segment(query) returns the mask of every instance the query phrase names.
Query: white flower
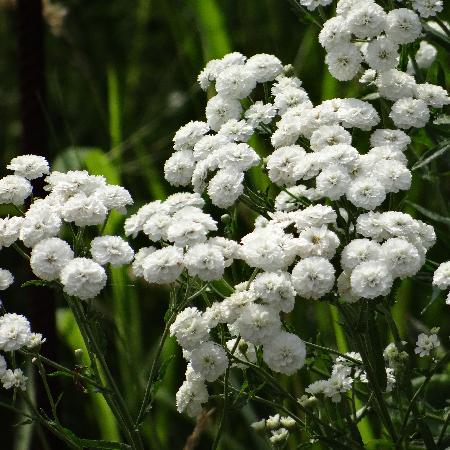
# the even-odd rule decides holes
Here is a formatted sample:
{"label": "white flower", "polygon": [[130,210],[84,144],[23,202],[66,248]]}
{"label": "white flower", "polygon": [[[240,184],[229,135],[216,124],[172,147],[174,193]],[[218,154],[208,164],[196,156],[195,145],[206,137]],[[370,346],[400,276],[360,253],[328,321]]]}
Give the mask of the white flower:
{"label": "white flower", "polygon": [[270,272],[264,272],[256,276],[250,287],[251,291],[256,295],[261,302],[267,304],[277,311],[281,311],[288,313],[292,311],[294,307],[295,298],[296,294],[290,278],[290,274],[286,272],[280,272],[276,273]]}
{"label": "white flower", "polygon": [[30,262],[31,269],[35,275],[42,279],[50,281],[59,278],[60,272],[74,257],[74,253],[67,242],[55,237],[53,238],[44,239],[34,246],[31,253]]}
{"label": "white flower", "polygon": [[233,260],[238,258],[239,254],[239,250],[240,248],[238,243],[232,240],[224,238],[220,236],[208,239],[208,244],[214,246],[219,249],[222,254],[224,258],[225,267],[229,267],[232,264]]}
{"label": "white flower", "polygon": [[[432,45],[425,40],[421,40],[419,48],[415,56],[416,62],[419,69],[426,69],[430,67],[436,59],[437,53],[437,49]],[[408,73],[413,74],[414,70],[411,59],[409,60],[407,68]]]}
{"label": "white flower", "polygon": [[224,136],[227,141],[247,142],[253,134],[253,127],[244,120],[230,119],[219,128],[218,135]]}
{"label": "white flower", "polygon": [[208,281],[220,279],[223,275],[225,266],[224,258],[222,252],[215,246],[208,243],[201,243],[190,246],[184,257],[184,263],[190,276],[197,276],[204,281]]}
{"label": "white flower", "polygon": [[351,389],[353,382],[353,378],[348,376],[343,372],[338,371],[329,378],[324,386],[323,391],[324,395],[332,400],[332,402],[337,403],[341,401],[341,393],[345,393]]}
{"label": "white flower", "polygon": [[73,222],[80,227],[92,225],[102,225],[106,218],[108,212],[107,209],[100,199],[95,196],[88,196],[83,193],[78,193],[69,199],[64,205],[62,209],[62,217],[67,222]]}
{"label": "white flower", "polygon": [[5,290],[14,282],[14,278],[10,271],[9,271],[5,269],[0,269],[0,290]]}
{"label": "white flower", "polygon": [[128,243],[118,236],[98,236],[92,240],[90,247],[90,251],[94,261],[101,265],[105,265],[109,263],[114,267],[122,266],[131,262],[135,253]]}
{"label": "white flower", "polygon": [[0,317],[0,350],[7,352],[18,350],[26,345],[29,339],[31,331],[29,321],[24,316],[13,313],[7,313]]}
{"label": "white flower", "polygon": [[435,16],[439,12],[443,11],[443,0],[412,0],[412,7],[419,12],[420,16],[424,18],[427,18],[431,16]]}
{"label": "white flower", "polygon": [[339,125],[323,125],[313,132],[310,139],[310,146],[313,151],[319,151],[328,146],[332,146],[340,144],[346,144],[351,145],[352,139],[351,134],[344,128]]}
{"label": "white flower", "polygon": [[150,241],[156,242],[160,240],[165,240],[168,238],[167,234],[169,225],[173,222],[172,217],[163,210],[163,211],[155,213],[149,217],[142,227],[142,231],[147,235]]}
{"label": "white flower", "polygon": [[365,70],[359,79],[359,82],[362,84],[372,85],[375,82],[377,74],[376,70],[372,69],[369,69]]}
{"label": "white flower", "polygon": [[306,354],[306,347],[303,341],[295,334],[284,332],[280,332],[273,338],[264,345],[263,354],[263,358],[265,362],[271,370],[288,375],[292,375],[300,369],[304,365]]}
{"label": "white flower", "polygon": [[391,238],[382,244],[381,249],[383,260],[387,265],[393,278],[398,277],[403,278],[415,275],[419,270],[421,266],[421,259],[417,248],[412,244],[400,238]]}
{"label": "white flower", "polygon": [[285,268],[291,261],[291,254],[286,251],[289,238],[279,227],[257,228],[252,232],[242,238],[241,243],[241,253],[242,257],[250,267],[257,267],[267,271],[276,271]]}
{"label": "white flower", "polygon": [[176,151],[169,159],[167,159],[164,165],[164,175],[166,180],[173,186],[185,186],[189,184],[195,168],[195,162],[193,154],[191,150]]}
{"label": "white flower", "polygon": [[42,334],[38,333],[31,333],[29,337],[29,339],[27,343],[27,348],[32,349],[40,346],[44,343],[47,341],[45,340],[47,339],[43,338]]}
{"label": "white flower", "polygon": [[382,160],[375,164],[373,172],[376,177],[382,184],[387,192],[398,192],[401,190],[408,190],[411,186],[412,177],[411,173],[404,165],[397,161],[393,160]]}
{"label": "white flower", "polygon": [[338,200],[341,196],[345,194],[350,184],[350,178],[346,170],[336,165],[327,168],[318,175],[316,179],[316,189],[317,193],[332,200]]}
{"label": "white flower", "polygon": [[173,139],[174,145],[174,150],[192,150],[195,144],[209,131],[209,127],[206,123],[198,121],[191,121],[185,125],[180,128],[176,133]]}
{"label": "white flower", "polygon": [[254,73],[245,65],[234,65],[224,69],[217,75],[215,88],[219,95],[229,98],[242,99],[248,96],[255,87],[257,81]]}
{"label": "white flower", "polygon": [[432,334],[428,335],[421,332],[418,337],[416,344],[415,353],[421,357],[425,356],[429,356],[431,351],[439,346],[440,342],[436,334]]}
{"label": "white flower", "polygon": [[318,205],[312,205],[308,207],[301,211],[295,212],[294,221],[295,219],[295,225],[298,231],[300,232],[305,229],[311,227],[320,227],[326,224],[336,224],[337,215],[333,208],[327,205],[316,204]]}
{"label": "white flower", "polygon": [[404,72],[399,71],[395,69],[390,69],[379,74],[376,83],[380,95],[383,97],[393,101],[409,97],[414,97],[416,93],[416,85],[414,77]]}
{"label": "white flower", "polygon": [[206,116],[208,124],[213,131],[218,131],[222,125],[231,119],[239,119],[242,112],[242,107],[239,100],[220,95],[216,95],[209,100],[206,107]]}
{"label": "white flower", "polygon": [[300,0],[300,4],[304,6],[309,10],[311,11],[315,9],[320,6],[325,6],[329,5],[332,1],[333,0]]}
{"label": "white flower", "polygon": [[208,340],[209,336],[209,330],[206,321],[199,310],[195,306],[186,308],[178,314],[175,320],[170,326],[170,335],[175,337],[179,345],[185,349],[190,350],[198,347],[201,342]]}
{"label": "white flower", "polygon": [[20,389],[24,392],[26,389],[26,382],[28,379],[23,373],[21,369],[13,369],[15,370],[7,369],[1,378],[1,381],[5,389],[12,389],[10,388]]}
{"label": "white flower", "polygon": [[265,82],[272,81],[279,75],[283,72],[283,67],[280,60],[273,55],[265,54],[256,54],[248,59],[246,63],[246,68],[250,70],[257,82],[263,83]]}
{"label": "white flower", "polygon": [[160,200],[156,200],[141,207],[137,212],[137,213],[132,215],[125,220],[124,227],[125,235],[128,236],[136,237],[139,231],[142,231],[144,225],[151,216],[164,208]]}
{"label": "white flower", "polygon": [[320,228],[314,227],[307,228],[300,232],[298,240],[298,253],[301,258],[307,258],[313,256],[320,256],[326,259],[331,259],[334,255],[340,243],[339,239],[335,233],[331,231],[323,224]]}
{"label": "white flower", "polygon": [[276,79],[275,83],[272,85],[271,90],[272,95],[274,96],[283,91],[287,88],[292,87],[299,88],[302,84],[301,80],[296,77],[288,77],[284,75],[279,75]]}
{"label": "white flower", "polygon": [[353,79],[361,67],[362,56],[360,51],[356,45],[350,43],[348,44],[343,44],[332,48],[326,56],[325,61],[332,76],[340,81],[347,81]]}
{"label": "white flower", "polygon": [[441,263],[434,273],[433,278],[433,285],[437,286],[439,289],[444,290],[450,287],[450,261],[442,263]]}
{"label": "white flower", "polygon": [[372,40],[368,45],[366,54],[365,55],[365,59],[371,68],[380,71],[385,71],[391,69],[397,65],[398,61],[398,45],[394,43],[385,37],[379,37],[375,40]]}
{"label": "white flower", "polygon": [[211,157],[212,160],[217,160],[217,166],[221,169],[233,170],[237,172],[243,172],[258,164],[260,160],[260,158],[253,148],[244,143],[229,143],[224,145],[214,153]]}
{"label": "white flower", "polygon": [[361,263],[373,260],[381,260],[381,246],[376,242],[366,239],[353,239],[343,250],[341,256],[341,266],[346,271],[350,271],[352,270]]}
{"label": "white flower", "polygon": [[193,370],[198,373],[209,382],[212,382],[224,374],[228,365],[228,358],[224,349],[219,345],[211,341],[204,342],[198,347],[192,350],[190,360]]}
{"label": "white flower", "polygon": [[133,204],[133,200],[128,190],[118,185],[107,185],[100,188],[94,193],[100,200],[107,209],[110,210],[114,209],[122,214],[126,214],[126,207]]}
{"label": "white flower", "polygon": [[331,18],[324,23],[318,37],[320,43],[326,50],[330,50],[335,47],[344,44],[350,43],[351,32],[348,29],[347,23],[342,16],[337,16]]}
{"label": "white flower", "polygon": [[373,209],[380,205],[385,200],[386,194],[385,189],[381,183],[377,179],[373,178],[362,177],[355,180],[350,186],[346,194],[349,201],[355,206],[369,210]]}
{"label": "white flower", "polygon": [[357,37],[361,39],[376,37],[384,30],[386,19],[386,14],[381,6],[372,1],[366,1],[364,2],[360,2],[357,7],[351,10],[346,18],[346,21],[351,32]]}
{"label": "white flower", "polygon": [[221,169],[216,174],[209,183],[207,191],[212,203],[220,208],[227,208],[234,204],[243,192],[243,184],[244,174],[241,172],[237,172],[233,170]]}
{"label": "white flower", "polygon": [[196,161],[200,161],[205,159],[212,154],[222,146],[228,142],[227,138],[222,135],[204,135],[195,145],[193,151],[193,155]]}
{"label": "white flower", "polygon": [[166,233],[161,233],[161,237],[165,237],[176,245],[181,247],[198,243],[202,243],[206,241],[208,232],[217,230],[217,225],[210,215],[204,213],[197,207],[188,206],[176,212],[172,217],[168,216],[163,222],[167,226]]}
{"label": "white flower", "polygon": [[194,417],[199,415],[202,410],[202,405],[208,401],[208,392],[204,381],[201,379],[188,380],[184,381],[176,394],[176,401],[177,411],[181,413],[185,411],[189,416]]}
{"label": "white flower", "polygon": [[107,278],[105,271],[102,266],[90,259],[79,257],[71,260],[67,264],[62,270],[60,274],[60,280],[63,285],[64,292],[71,296],[77,297],[83,300],[89,299],[97,296],[106,284]]}
{"label": "white flower", "polygon": [[267,159],[267,164],[268,174],[271,181],[280,186],[292,186],[303,175],[304,159],[306,152],[301,146],[295,145],[280,147],[273,152]]}
{"label": "white flower", "polygon": [[29,181],[25,178],[21,176],[13,175],[9,175],[0,179],[0,204],[9,204],[11,203],[17,206],[22,206],[26,198],[30,196],[32,192],[32,187]]}
{"label": "white flower", "polygon": [[22,217],[15,216],[11,217],[7,217],[3,219],[0,218],[0,249],[3,247],[8,247],[16,241],[19,237],[20,229],[24,219]]}
{"label": "white flower", "polygon": [[7,169],[14,171],[14,175],[20,176],[25,178],[31,180],[42,177],[44,175],[49,174],[49,165],[47,161],[44,157],[36,155],[29,155],[23,155],[13,158],[10,163],[7,167]]}
{"label": "white flower", "polygon": [[277,111],[276,107],[270,103],[265,104],[261,101],[256,101],[246,110],[244,115],[246,119],[248,124],[254,128],[258,128],[262,124],[269,124],[273,120],[276,115]]}
{"label": "white flower", "polygon": [[372,147],[393,146],[397,148],[401,151],[404,151],[411,142],[411,138],[404,132],[400,130],[380,129],[376,129],[372,134],[370,138],[370,143]]}
{"label": "white flower", "polygon": [[21,226],[19,236],[26,247],[32,247],[42,240],[51,237],[56,236],[61,228],[62,222],[58,212],[55,212],[50,204],[46,203],[45,200],[35,201],[26,214]]}
{"label": "white flower", "polygon": [[181,274],[184,269],[183,260],[183,253],[182,249],[173,246],[169,246],[155,251],[146,257],[142,263],[143,271],[143,275],[146,281],[150,283],[155,283],[159,284],[170,283],[176,280]]}
{"label": "white flower", "polygon": [[310,101],[307,92],[302,88],[292,87],[288,87],[275,95],[274,102],[274,107],[278,109],[278,114],[282,116],[287,113],[292,109],[296,107],[300,107],[304,105],[309,105]]}
{"label": "white flower", "polygon": [[342,126],[346,128],[358,128],[365,131],[369,131],[380,122],[380,118],[374,107],[370,103],[357,99],[349,98],[340,100],[340,107],[337,114]]}
{"label": "white flower", "polygon": [[324,258],[314,256],[304,259],[297,263],[292,272],[292,283],[298,295],[307,298],[318,299],[331,291],[334,285],[334,269],[331,263]]}
{"label": "white flower", "polygon": [[394,9],[387,14],[385,31],[388,39],[397,44],[405,44],[413,42],[420,36],[422,29],[419,17],[412,10],[405,8],[401,8],[399,9]]}
{"label": "white flower", "polygon": [[132,272],[135,277],[142,277],[144,269],[143,268],[143,263],[146,257],[148,256],[155,251],[156,251],[156,248],[152,246],[148,247],[144,247],[142,248],[135,254],[133,262],[131,268]]}
{"label": "white flower", "polygon": [[429,106],[436,108],[441,108],[445,105],[450,104],[450,99],[446,90],[440,86],[435,85],[427,83],[417,85],[417,97],[425,102]]}
{"label": "white flower", "polygon": [[351,290],[359,297],[371,299],[380,296],[386,296],[390,291],[392,286],[393,280],[389,267],[383,261],[367,261],[356,266],[351,275]]}
{"label": "white flower", "polygon": [[429,120],[430,114],[426,104],[423,100],[410,98],[403,98],[395,102],[389,115],[389,116],[393,121],[396,126],[403,129],[407,129],[411,127],[420,128],[424,127]]}
{"label": "white flower", "polygon": [[248,303],[242,308],[241,313],[234,324],[238,333],[247,341],[255,345],[260,345],[269,342],[280,332],[281,324],[278,313],[269,306],[252,303]]}

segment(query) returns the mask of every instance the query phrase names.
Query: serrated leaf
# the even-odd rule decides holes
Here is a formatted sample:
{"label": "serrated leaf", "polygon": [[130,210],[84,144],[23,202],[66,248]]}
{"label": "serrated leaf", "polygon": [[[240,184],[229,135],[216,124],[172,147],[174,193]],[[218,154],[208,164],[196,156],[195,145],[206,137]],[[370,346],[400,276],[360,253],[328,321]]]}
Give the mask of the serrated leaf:
{"label": "serrated leaf", "polygon": [[442,216],[423,207],[413,202],[407,201],[406,202],[415,209],[426,217],[436,222],[443,223],[443,224],[450,225],[450,218]]}
{"label": "serrated leaf", "polygon": [[413,166],[411,170],[413,171],[425,166],[435,159],[441,156],[445,153],[450,149],[450,140],[446,140],[442,142],[437,146],[424,153],[421,157]]}

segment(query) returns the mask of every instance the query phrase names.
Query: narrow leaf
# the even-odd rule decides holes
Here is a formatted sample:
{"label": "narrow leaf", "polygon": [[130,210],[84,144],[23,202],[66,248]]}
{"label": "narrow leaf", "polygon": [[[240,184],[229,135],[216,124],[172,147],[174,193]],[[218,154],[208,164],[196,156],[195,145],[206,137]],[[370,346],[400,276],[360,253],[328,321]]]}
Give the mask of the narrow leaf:
{"label": "narrow leaf", "polygon": [[450,225],[450,218],[442,216],[423,207],[415,203],[408,201],[406,202],[413,207],[415,209],[426,217],[437,222],[442,223],[448,225]]}
{"label": "narrow leaf", "polygon": [[439,146],[435,147],[427,152],[425,152],[419,160],[412,166],[412,171],[416,170],[428,164],[435,159],[443,155],[450,147],[450,141],[446,140],[446,141],[442,142]]}

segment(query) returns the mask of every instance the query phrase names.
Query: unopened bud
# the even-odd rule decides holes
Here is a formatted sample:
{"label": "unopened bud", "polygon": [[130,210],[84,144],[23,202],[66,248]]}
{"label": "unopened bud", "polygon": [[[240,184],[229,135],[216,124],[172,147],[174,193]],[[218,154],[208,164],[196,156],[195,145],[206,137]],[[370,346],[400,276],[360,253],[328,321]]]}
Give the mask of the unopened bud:
{"label": "unopened bud", "polygon": [[226,225],[230,223],[231,222],[231,218],[229,214],[223,214],[220,219],[222,223]]}

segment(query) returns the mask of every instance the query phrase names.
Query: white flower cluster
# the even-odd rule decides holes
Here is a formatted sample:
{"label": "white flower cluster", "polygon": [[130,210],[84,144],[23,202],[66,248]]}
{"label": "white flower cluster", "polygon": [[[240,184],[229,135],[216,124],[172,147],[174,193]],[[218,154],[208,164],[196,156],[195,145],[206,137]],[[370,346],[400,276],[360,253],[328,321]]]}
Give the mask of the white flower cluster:
{"label": "white flower cluster", "polygon": [[343,299],[349,302],[353,302],[361,298],[371,299],[376,297],[388,295],[391,290],[394,279],[414,276],[424,264],[427,250],[435,243],[436,237],[433,227],[419,220],[413,219],[410,215],[395,211],[389,211],[384,213],[371,212],[360,215],[356,222],[356,232],[365,238],[352,240],[342,251],[341,258],[341,266],[343,270],[338,279],[338,289]]}
{"label": "white flower cluster", "polygon": [[[12,352],[25,348],[31,349],[39,346],[46,341],[41,334],[31,332],[30,322],[24,316],[13,313],[6,313],[0,317],[0,352]],[[16,388],[26,391],[26,384],[27,378],[20,368],[8,369],[5,357],[0,353],[0,381],[5,389]]]}
{"label": "white flower cluster", "polygon": [[[327,379],[318,380],[309,385],[305,390],[308,393],[313,396],[321,394],[325,397],[329,398],[333,403],[339,403],[342,399],[342,394],[351,390],[356,382],[368,383],[367,375],[356,362],[362,362],[360,354],[355,352],[345,353],[345,357],[341,356],[338,357],[332,367],[331,376]],[[386,391],[387,393],[391,392],[396,381],[393,367],[386,366],[386,376],[387,380]]]}
{"label": "white flower cluster", "polygon": [[291,431],[295,428],[296,424],[295,420],[291,417],[287,416],[281,416],[278,414],[273,415],[275,416],[270,416],[266,419],[262,419],[259,421],[252,423],[251,426],[254,430],[261,433],[264,432],[270,432],[269,439],[270,443],[275,447],[283,447],[283,446],[289,437],[289,431]]}
{"label": "white flower cluster", "polygon": [[406,72],[398,70],[400,59],[400,46],[414,42],[422,37],[422,27],[420,17],[425,18],[435,15],[443,9],[442,1],[424,0],[412,1],[412,9],[404,8],[393,9],[387,13],[383,8],[373,0],[339,0],[336,11],[337,15],[325,22],[319,36],[319,41],[327,52],[325,60],[332,76],[341,81],[352,80],[362,69],[364,63],[369,67],[361,78],[361,82],[376,86],[380,96],[394,102],[389,116],[398,128],[407,129],[412,127],[421,128],[429,121],[430,115],[429,108],[440,108],[450,103],[447,92],[442,87],[428,83],[417,84],[413,76],[415,63],[419,69],[430,67],[436,55],[436,49],[423,40],[413,62],[410,58]]}
{"label": "white flower cluster", "polygon": [[[101,236],[94,239],[90,248],[92,259],[84,257],[76,257],[69,243],[57,237],[65,222],[81,228],[87,226],[104,224],[112,208],[124,214],[127,206],[133,203],[130,193],[121,186],[107,184],[106,179],[102,176],[92,176],[86,171],[50,172],[49,165],[45,158],[34,155],[25,155],[14,158],[8,166],[15,173],[0,179],[0,203],[12,203],[17,206],[23,205],[24,201],[33,192],[30,181],[46,175],[44,190],[50,193],[44,197],[35,199],[23,215],[0,219],[0,247],[9,247],[20,239],[24,246],[31,249],[30,261],[31,269],[36,276],[46,281],[59,280],[67,294],[82,299],[94,298],[102,290],[106,283],[107,276],[102,266],[109,263],[113,266],[127,264],[133,259],[134,253],[130,246],[118,236]],[[0,289],[5,289],[12,283],[13,277],[7,270],[0,270]]]}
{"label": "white flower cluster", "polygon": [[190,276],[196,276],[205,281],[209,281],[222,278],[225,268],[231,265],[238,249],[238,243],[221,237],[208,237],[209,233],[217,230],[217,225],[210,215],[203,212],[204,201],[198,193],[178,193],[169,197],[163,202],[155,201],[145,205],[125,221],[125,233],[134,237],[141,231],[145,233],[152,242],[161,242],[168,244],[159,249],[153,246],[143,248],[137,253],[132,267],[135,276],[143,276],[148,283],[170,283],[179,278],[185,268]]}

